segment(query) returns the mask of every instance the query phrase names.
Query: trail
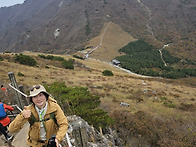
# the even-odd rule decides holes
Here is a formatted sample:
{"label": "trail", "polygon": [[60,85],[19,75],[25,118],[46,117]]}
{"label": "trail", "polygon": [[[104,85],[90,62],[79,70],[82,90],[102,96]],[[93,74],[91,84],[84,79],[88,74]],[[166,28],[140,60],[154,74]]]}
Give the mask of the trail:
{"label": "trail", "polygon": [[116,68],[117,68],[128,73],[139,77],[148,78],[154,78],[156,77],[147,76],[134,73],[127,69],[125,69],[116,65],[115,65],[111,62],[101,61],[101,60],[89,57],[89,59],[95,60],[103,63],[108,64],[115,67]]}
{"label": "trail", "polygon": [[103,38],[108,28],[111,23],[112,22],[109,22],[105,29],[104,30],[104,31],[100,38],[100,45],[98,46],[102,46]]}
{"label": "trail", "polygon": [[[74,145],[77,145],[80,141],[75,139],[79,137],[74,136],[75,133],[78,132],[77,133],[81,131],[79,128],[85,128],[85,134],[80,134],[81,133],[78,134],[80,139],[85,138],[87,139],[85,141],[87,145],[91,144],[95,146],[109,146],[109,143],[111,146],[111,142],[113,143],[112,146],[115,146],[115,142],[113,138],[115,138],[113,132],[109,132],[104,134],[98,132],[98,130],[95,134],[96,129],[90,125],[84,120],[80,117],[75,115],[70,115],[66,117],[68,118],[69,126],[65,136],[64,137],[62,143],[61,141],[61,146],[64,147],[77,147]],[[14,135],[13,139],[9,141],[6,140],[4,136],[5,135],[0,134],[0,147],[29,147],[29,146],[26,141],[26,140],[28,137],[28,131],[30,126],[29,122],[26,122],[21,129],[17,132],[12,134],[13,133],[9,133],[10,135]],[[22,112],[22,108],[21,108],[16,104],[14,105],[9,105],[12,106],[14,109],[14,113],[13,113],[6,115],[12,119],[10,120],[16,119],[14,118]],[[27,96],[27,95],[23,93],[23,92],[9,84],[10,86],[14,91],[19,93],[23,95],[23,96]],[[90,141],[87,140],[91,140],[92,130],[94,130],[93,134],[99,138],[101,138],[101,140],[99,139],[95,139],[93,143]],[[113,136],[109,139],[105,136]],[[16,112],[17,108],[19,111]],[[81,135],[83,136],[81,137],[80,135]]]}
{"label": "trail", "polygon": [[167,45],[164,45],[162,49],[159,49],[160,54],[162,61],[164,64],[164,66],[168,66],[167,65],[163,57],[162,52],[163,49],[169,46],[169,44],[165,44]]}
{"label": "trail", "polygon": [[154,39],[155,40],[156,40],[156,36],[155,38],[154,33],[151,26],[150,27],[150,22],[152,19],[152,13],[150,9],[139,0],[138,1],[140,4],[142,8],[143,6],[144,10],[144,12],[145,10],[149,18],[147,21],[147,22],[146,26],[149,33],[150,35],[151,33],[151,35]]}
{"label": "trail", "polygon": [[153,77],[141,75],[134,73],[129,70],[125,69],[115,65],[110,62],[101,61],[101,60],[89,57],[91,53],[98,49],[98,48],[102,46],[103,40],[103,38],[105,34],[106,33],[109,26],[110,26],[111,22],[109,22],[104,30],[102,35],[100,37],[100,41],[99,45],[94,48],[85,55],[84,59],[89,59],[87,58],[91,59],[104,63],[105,63],[120,69],[121,70],[122,70],[130,74],[141,77],[147,78],[151,78]]}
{"label": "trail", "polygon": [[110,62],[101,61],[101,60],[89,57],[91,53],[95,51],[97,49],[102,46],[103,42],[103,38],[105,34],[106,33],[109,26],[110,26],[111,22],[109,22],[104,30],[102,35],[100,37],[100,41],[99,45],[94,48],[85,55],[84,59],[89,59],[87,58],[91,59],[104,63],[105,63],[120,69],[121,70],[122,70],[133,75],[140,76],[138,77],[152,78],[150,76],[146,76],[137,74],[132,72],[131,71],[120,67],[115,65]]}
{"label": "trail", "polygon": [[[149,33],[154,39],[155,40],[157,40],[154,34],[152,27],[151,28],[150,23],[152,19],[152,13],[150,9],[139,0],[136,0],[140,3],[141,7],[143,7],[144,10],[147,14],[149,18],[147,21],[147,22],[146,26]],[[103,32],[103,33],[100,37],[100,41],[99,45],[94,48],[85,55],[84,59],[88,59],[91,53],[92,53],[100,47],[102,46],[103,42],[103,38],[108,28],[111,23],[112,22],[109,22]],[[109,64],[124,71],[133,75],[140,76],[138,77],[153,78],[149,76],[140,75],[132,72],[128,70],[115,65],[111,63],[108,63]],[[165,62],[162,54],[162,50],[166,47],[170,46],[168,45],[170,44],[167,44],[163,46],[163,48],[159,49],[160,57],[165,66],[167,66],[166,62]],[[98,61],[102,62],[107,63],[107,62],[102,61],[98,60]],[[96,60],[98,59],[90,58]]]}
{"label": "trail", "polygon": [[103,38],[108,28],[111,23],[112,22],[109,22],[104,30],[102,35],[100,37],[100,42],[98,46],[94,48],[85,55],[85,59],[89,58],[89,55],[97,49],[102,46],[103,40]]}
{"label": "trail", "polygon": [[[154,39],[156,42],[157,40],[154,34],[152,27],[150,26],[150,22],[152,19],[152,13],[150,9],[139,0],[137,0],[140,4],[142,8],[143,6],[144,10],[145,11],[146,11],[149,18],[147,21],[147,22],[146,26],[149,33],[150,35],[151,33],[151,35]],[[164,66],[167,66],[167,64],[164,59],[163,57],[162,50],[169,46],[169,44],[167,44],[163,45],[163,46],[160,50],[159,48],[160,57],[162,61],[164,64]]]}

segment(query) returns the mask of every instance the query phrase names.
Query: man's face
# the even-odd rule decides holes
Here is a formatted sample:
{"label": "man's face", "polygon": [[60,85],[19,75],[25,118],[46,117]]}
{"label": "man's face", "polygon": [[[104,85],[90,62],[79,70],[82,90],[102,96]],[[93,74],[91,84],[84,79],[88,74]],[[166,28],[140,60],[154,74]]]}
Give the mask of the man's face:
{"label": "man's face", "polygon": [[44,94],[43,93],[39,93],[39,94],[33,97],[32,98],[33,103],[40,109],[44,108],[44,107],[46,104],[46,98]]}

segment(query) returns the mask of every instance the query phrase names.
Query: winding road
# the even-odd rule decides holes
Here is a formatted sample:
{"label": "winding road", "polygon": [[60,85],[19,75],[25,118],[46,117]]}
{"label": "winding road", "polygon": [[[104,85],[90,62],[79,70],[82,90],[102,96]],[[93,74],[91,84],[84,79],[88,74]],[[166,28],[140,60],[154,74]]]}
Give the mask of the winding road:
{"label": "winding road", "polygon": [[112,22],[109,22],[104,30],[102,35],[100,37],[100,42],[98,46],[94,48],[85,55],[85,59],[89,58],[89,55],[97,49],[102,46],[103,40],[103,38],[108,28],[111,23]]}
{"label": "winding road", "polygon": [[[150,9],[144,4],[139,0],[137,0],[138,2],[147,14],[149,18],[147,21],[147,22],[146,26],[149,33],[154,39],[155,41],[157,40],[154,34],[152,27],[150,26],[150,22],[152,19],[152,13]],[[88,59],[90,54],[100,47],[101,47],[103,42],[103,38],[111,22],[109,22],[104,30],[102,35],[100,37],[100,41],[99,45],[94,48],[85,55],[85,59]],[[128,70],[115,65],[111,63],[108,63],[109,64],[113,66],[129,73],[133,75],[140,76],[140,77],[153,78],[149,76],[140,75],[132,72]],[[164,64],[164,66],[167,66],[167,64],[164,59],[163,57],[162,50],[169,46],[169,44],[165,44],[160,50],[159,48],[160,57],[162,61]],[[107,62],[102,61],[92,58],[90,58],[101,62],[107,63]]]}
{"label": "winding road", "polygon": [[[155,41],[157,40],[154,34],[152,27],[150,26],[150,22],[152,19],[152,13],[150,9],[139,0],[137,0],[140,4],[142,8],[143,6],[144,10],[145,12],[146,10],[146,14],[147,13],[149,18],[146,25],[148,32],[151,34]],[[160,57],[162,61],[164,64],[164,66],[167,66],[167,64],[164,59],[163,57],[162,50],[169,46],[169,44],[165,44],[167,45],[163,45],[163,46],[160,50],[159,48]]]}
{"label": "winding road", "polygon": [[167,64],[163,58],[162,51],[163,49],[169,46],[169,44],[165,44],[167,45],[164,45],[162,49],[159,49],[160,55],[162,60],[164,64],[164,66],[167,66]]}

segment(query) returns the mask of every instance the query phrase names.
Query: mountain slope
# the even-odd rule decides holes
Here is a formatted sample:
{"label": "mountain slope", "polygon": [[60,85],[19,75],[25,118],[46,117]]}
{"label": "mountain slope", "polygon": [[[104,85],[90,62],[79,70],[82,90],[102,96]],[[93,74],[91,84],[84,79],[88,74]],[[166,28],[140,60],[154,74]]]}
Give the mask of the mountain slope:
{"label": "mountain slope", "polygon": [[85,48],[87,49],[81,52],[85,52],[83,53],[93,50],[93,48],[97,48],[90,54],[90,57],[104,61],[111,62],[116,56],[120,56],[121,55],[118,51],[120,47],[121,48],[129,43],[129,42],[136,41],[136,39],[132,36],[126,32],[121,28],[117,25],[111,22],[107,22],[109,23],[105,23],[105,24],[99,35],[89,41],[88,42]]}
{"label": "mountain slope", "polygon": [[[35,51],[61,53],[73,53],[84,48],[89,40],[99,35],[104,24],[111,21],[117,25],[137,39],[141,38],[153,45],[158,49],[162,48],[164,44],[172,43],[168,49],[172,53],[182,57],[187,57],[195,60],[194,53],[195,55],[195,22],[196,24],[195,17],[196,5],[194,0],[169,0],[161,1],[157,0],[153,1],[139,0],[134,0],[130,1],[124,0],[119,1],[115,0],[55,0],[44,1],[33,0],[27,0],[24,4],[6,8],[0,8],[0,16],[1,20],[0,25],[2,28],[0,32],[0,51],[14,51],[18,52],[26,50]],[[60,32],[57,38],[54,34],[57,29]]]}
{"label": "mountain slope", "polygon": [[[17,38],[24,32],[28,32],[42,25],[57,13],[58,7],[55,7],[53,0],[45,0],[41,1],[29,0],[24,2],[24,4],[10,7],[5,7],[0,9],[0,17],[1,21],[0,25],[1,27],[0,31],[1,47],[0,45],[1,50],[5,50],[6,48],[11,46],[11,45],[17,41],[22,41]],[[48,7],[49,5],[53,5],[52,7]]]}
{"label": "mountain slope", "polygon": [[[146,144],[161,146],[177,146],[181,144],[185,146],[193,146],[195,137],[194,132],[196,126],[195,121],[196,104],[195,101],[195,85],[196,79],[194,78],[181,79],[177,80],[172,80],[161,78],[144,78],[132,75],[110,65],[93,59],[82,60],[76,59],[74,70],[63,69],[59,61],[52,61],[41,58],[37,55],[42,53],[23,52],[23,54],[28,55],[36,59],[38,65],[34,67],[19,64],[14,62],[13,54],[0,54],[5,59],[0,62],[0,81],[5,85],[9,83],[9,79],[7,73],[11,71],[15,73],[16,80],[19,85],[24,85],[24,90],[26,94],[30,86],[40,83],[49,85],[54,82],[65,82],[66,85],[73,87],[77,86],[87,87],[90,92],[101,97],[101,104],[100,108],[104,109],[117,122],[114,127],[123,141],[125,146],[131,146],[133,145],[138,146]],[[114,76],[109,77],[102,74],[105,69],[111,70],[114,74]],[[127,103],[131,107],[121,106],[120,104],[122,102]],[[68,59],[72,56],[63,55],[64,59]],[[57,57],[61,55],[53,55]]]}

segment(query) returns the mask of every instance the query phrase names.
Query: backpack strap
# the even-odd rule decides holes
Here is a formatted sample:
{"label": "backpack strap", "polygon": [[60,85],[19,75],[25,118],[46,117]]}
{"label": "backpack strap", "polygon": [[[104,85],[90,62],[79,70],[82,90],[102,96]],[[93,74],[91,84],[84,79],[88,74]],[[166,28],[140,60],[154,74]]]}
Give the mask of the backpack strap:
{"label": "backpack strap", "polygon": [[[43,123],[45,130],[46,131],[47,131],[45,127],[45,121],[47,121],[51,119],[54,121],[58,128],[59,126],[56,119],[55,114],[53,111],[52,113],[48,114],[51,116],[48,118],[44,119],[41,121],[36,119],[34,115],[33,114],[32,112],[31,115],[31,116],[29,120],[28,120],[30,124],[30,129],[32,125],[36,122],[43,122]],[[30,137],[30,131],[28,134],[30,142],[32,142],[31,138]]]}
{"label": "backpack strap", "polygon": [[35,122],[39,122],[35,117],[32,112],[31,114],[31,119],[30,117],[29,122],[31,127]]}
{"label": "backpack strap", "polygon": [[51,116],[48,118],[44,119],[41,121],[36,119],[34,115],[33,114],[32,112],[31,117],[29,120],[30,126],[31,126],[36,122],[44,122],[50,120],[48,119],[52,119],[58,127],[59,127],[59,126],[56,119],[55,114],[53,111],[52,113],[48,114]]}
{"label": "backpack strap", "polygon": [[55,123],[58,127],[59,127],[59,126],[56,119],[55,114],[53,111],[51,114],[50,112],[50,117]]}

